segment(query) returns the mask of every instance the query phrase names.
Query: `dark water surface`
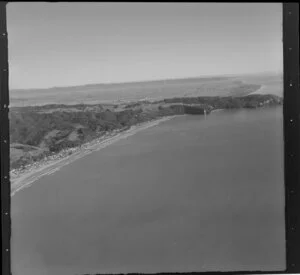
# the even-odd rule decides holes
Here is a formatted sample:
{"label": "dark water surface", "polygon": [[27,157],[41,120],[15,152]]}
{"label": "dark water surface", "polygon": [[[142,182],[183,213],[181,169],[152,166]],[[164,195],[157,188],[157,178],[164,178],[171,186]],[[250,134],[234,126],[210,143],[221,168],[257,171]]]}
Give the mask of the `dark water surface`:
{"label": "dark water surface", "polygon": [[206,118],[199,116],[188,116],[178,117],[138,133],[66,166],[54,174],[41,178],[29,188],[25,188],[12,197],[12,275],[75,274],[113,272],[153,272],[231,270],[281,270],[285,268],[283,149],[282,107],[257,110],[223,111],[213,113]]}

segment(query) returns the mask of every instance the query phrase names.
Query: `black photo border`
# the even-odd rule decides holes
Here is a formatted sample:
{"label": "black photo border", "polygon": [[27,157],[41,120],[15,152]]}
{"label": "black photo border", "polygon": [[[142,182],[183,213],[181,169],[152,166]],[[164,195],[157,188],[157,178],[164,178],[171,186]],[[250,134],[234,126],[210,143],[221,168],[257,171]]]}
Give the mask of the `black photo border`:
{"label": "black photo border", "polygon": [[[300,273],[300,191],[299,187],[300,181],[300,112],[299,61],[299,3],[288,2],[283,4],[283,37],[284,101],[283,105],[284,121],[283,125],[284,131],[284,170],[285,192],[285,217],[286,239],[286,271],[245,271],[223,272],[198,272],[202,274],[213,274],[217,273],[232,274],[291,274]],[[8,2],[0,2],[0,164],[1,168],[0,172],[1,184],[1,227],[2,249],[2,274],[6,275],[11,274],[11,265],[10,247],[11,227],[10,208],[11,198],[10,191],[9,140],[9,75],[8,52],[8,38],[7,27],[6,6]]]}

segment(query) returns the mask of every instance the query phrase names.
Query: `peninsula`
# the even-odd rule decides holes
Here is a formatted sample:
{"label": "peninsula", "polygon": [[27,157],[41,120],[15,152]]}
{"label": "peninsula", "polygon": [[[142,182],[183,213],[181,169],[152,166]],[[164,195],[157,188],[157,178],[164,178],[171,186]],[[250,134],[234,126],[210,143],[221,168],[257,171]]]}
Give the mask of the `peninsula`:
{"label": "peninsula", "polygon": [[152,123],[156,121],[178,115],[199,115],[210,114],[213,110],[222,109],[255,108],[260,108],[277,105],[281,105],[283,101],[281,97],[270,95],[250,94],[250,95],[239,97],[228,96],[222,97],[217,96],[195,97],[181,97],[171,98],[155,101],[151,101],[143,100],[134,102],[117,104],[97,104],[89,105],[85,104],[69,105],[65,105],[53,104],[41,106],[14,107],[10,109],[10,128],[11,150],[10,159],[12,183],[23,174],[34,171],[40,167],[67,157],[90,147],[91,144],[99,144],[111,139],[115,136],[120,136],[120,132],[128,132],[135,127],[140,127],[146,123]]}

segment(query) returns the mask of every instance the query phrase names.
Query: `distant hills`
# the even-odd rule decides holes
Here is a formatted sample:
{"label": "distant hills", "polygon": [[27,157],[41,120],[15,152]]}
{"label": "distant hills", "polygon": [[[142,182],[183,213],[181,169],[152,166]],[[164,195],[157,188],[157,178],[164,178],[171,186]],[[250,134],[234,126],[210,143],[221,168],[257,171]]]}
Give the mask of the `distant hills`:
{"label": "distant hills", "polygon": [[[62,87],[56,87],[45,89],[14,89],[10,90],[10,106],[28,106],[52,104],[86,104],[116,102],[127,102],[137,100],[153,100],[183,96],[237,96],[247,95],[242,87],[246,84],[255,84],[265,88],[270,87],[263,93],[274,94],[282,97],[282,75],[278,73],[263,73],[261,74],[235,75],[208,77],[195,77],[180,79],[171,79],[137,82],[102,84],[90,84],[78,86]],[[240,94],[239,89],[242,91]]]}

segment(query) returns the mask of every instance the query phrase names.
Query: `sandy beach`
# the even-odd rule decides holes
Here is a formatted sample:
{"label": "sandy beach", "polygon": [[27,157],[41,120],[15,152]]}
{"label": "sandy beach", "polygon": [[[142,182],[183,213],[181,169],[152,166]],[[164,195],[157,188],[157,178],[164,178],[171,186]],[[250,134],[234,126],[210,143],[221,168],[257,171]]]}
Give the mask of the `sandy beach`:
{"label": "sandy beach", "polygon": [[138,124],[133,126],[126,130],[122,130],[116,131],[106,135],[87,143],[82,145],[81,147],[71,148],[47,160],[43,160],[39,162],[33,164],[22,172],[17,174],[11,173],[11,197],[17,192],[23,189],[23,188],[31,186],[34,182],[44,176],[52,174],[59,170],[64,166],[69,164],[76,160],[85,156],[93,152],[97,151],[106,147],[120,140],[128,137],[133,135],[138,132],[143,130],[157,125],[163,122],[171,119],[177,116],[168,116],[150,121]]}

